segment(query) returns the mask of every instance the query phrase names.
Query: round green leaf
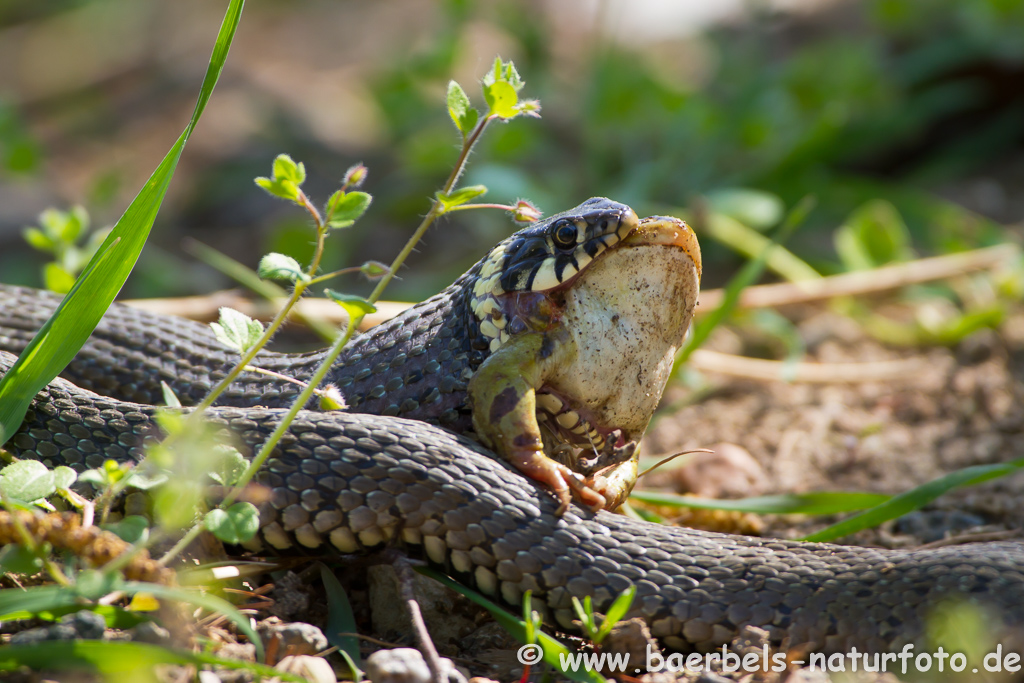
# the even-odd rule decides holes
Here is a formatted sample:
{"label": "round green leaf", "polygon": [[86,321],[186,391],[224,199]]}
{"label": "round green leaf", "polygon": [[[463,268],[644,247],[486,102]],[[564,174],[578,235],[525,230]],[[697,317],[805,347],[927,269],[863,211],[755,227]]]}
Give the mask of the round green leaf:
{"label": "round green leaf", "polygon": [[205,518],[205,525],[219,540],[231,544],[238,544],[250,540],[255,535],[259,528],[259,513],[255,506],[247,502],[238,502],[225,510],[217,508],[208,512]]}
{"label": "round green leaf", "polygon": [[291,282],[309,279],[295,259],[283,254],[272,252],[263,256],[258,266],[258,275],[261,279],[284,280]]}
{"label": "round green leaf", "polygon": [[22,545],[12,543],[0,548],[0,571],[17,574],[30,575],[37,573],[42,567],[42,560]]}
{"label": "round green leaf", "polygon": [[514,118],[519,113],[516,107],[518,100],[518,95],[514,87],[507,82],[503,81],[498,81],[484,88],[485,99],[490,109],[489,113],[507,119]]}
{"label": "round green leaf", "polygon": [[77,473],[69,467],[63,466],[58,466],[53,470],[54,478],[54,484],[57,489],[67,489],[74,483],[77,478]]}
{"label": "round green leaf", "polygon": [[240,477],[244,474],[248,467],[248,462],[238,450],[230,446],[221,444],[213,446],[213,451],[215,463],[209,474],[211,479],[224,486],[231,486],[237,483]]}
{"label": "round green leaf", "polygon": [[0,490],[10,499],[28,502],[47,497],[56,491],[54,474],[44,465],[40,462],[32,460],[22,460],[7,466],[0,470]]}
{"label": "round green leaf", "polygon": [[145,517],[138,515],[130,515],[123,518],[121,521],[107,524],[102,528],[115,534],[127,543],[136,543],[148,536],[148,530],[149,522]]}

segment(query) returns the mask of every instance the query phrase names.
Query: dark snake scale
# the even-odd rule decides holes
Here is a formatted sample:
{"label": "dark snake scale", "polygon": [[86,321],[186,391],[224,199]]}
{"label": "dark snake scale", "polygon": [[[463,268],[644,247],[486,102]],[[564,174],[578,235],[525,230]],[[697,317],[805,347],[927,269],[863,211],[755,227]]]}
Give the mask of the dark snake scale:
{"label": "dark snake scale", "polygon": [[[272,493],[261,507],[261,528],[253,546],[325,554],[369,553],[394,545],[509,605],[518,605],[527,589],[547,622],[574,631],[571,597],[593,596],[596,611],[602,611],[631,584],[639,589],[630,616],[641,616],[664,646],[681,651],[707,650],[731,641],[745,624],[765,628],[774,644],[838,653],[851,647],[886,652],[923,641],[931,612],[943,603],[965,601],[994,606],[1008,626],[1019,627],[1024,619],[1024,544],[1005,542],[916,550],[884,550],[725,535],[647,523],[605,512],[594,514],[572,505],[563,517],[555,517],[556,500],[473,441],[453,433],[466,431],[471,424],[465,396],[466,381],[486,354],[486,344],[465,309],[465,291],[474,278],[473,269],[449,289],[357,339],[336,364],[330,379],[356,399],[349,413],[302,412],[258,478]],[[4,447],[15,455],[85,469],[108,459],[140,460],[144,444],[158,436],[152,404],[161,401],[159,380],[168,380],[185,403],[197,401],[233,361],[205,326],[114,306],[67,372],[38,395],[20,429]],[[246,375],[209,415],[212,422],[228,427],[248,446],[260,443],[273,429],[297,389],[262,375]],[[28,289],[0,285],[0,349],[18,354],[56,305],[57,297]],[[311,374],[321,354],[261,354],[258,364],[302,379]],[[14,356],[0,351],[0,372],[8,371]]]}

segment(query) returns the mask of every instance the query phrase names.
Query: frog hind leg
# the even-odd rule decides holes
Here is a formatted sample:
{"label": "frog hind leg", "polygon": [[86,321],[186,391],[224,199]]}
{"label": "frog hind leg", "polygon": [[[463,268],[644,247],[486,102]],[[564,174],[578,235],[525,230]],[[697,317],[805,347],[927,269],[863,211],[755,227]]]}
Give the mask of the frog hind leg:
{"label": "frog hind leg", "polygon": [[529,332],[516,336],[492,353],[473,375],[468,387],[475,431],[482,441],[525,475],[547,486],[559,500],[559,516],[566,510],[574,492],[584,505],[595,511],[605,507],[607,500],[587,484],[581,476],[564,465],[549,458],[544,452],[542,439],[536,416],[536,389],[541,386],[549,369],[572,359],[576,348],[568,336],[554,331],[542,332]]}

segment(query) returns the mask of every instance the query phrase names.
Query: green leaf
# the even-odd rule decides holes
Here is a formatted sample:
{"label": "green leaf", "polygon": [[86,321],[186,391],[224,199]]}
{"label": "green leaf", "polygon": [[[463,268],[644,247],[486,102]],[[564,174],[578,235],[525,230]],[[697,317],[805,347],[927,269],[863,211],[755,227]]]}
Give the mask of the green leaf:
{"label": "green leaf", "polygon": [[44,286],[49,290],[59,294],[65,294],[71,290],[75,282],[75,277],[60,265],[54,262],[48,262],[43,267],[43,272]]}
{"label": "green leaf", "polygon": [[504,62],[497,56],[493,67],[483,78],[483,84],[485,87],[503,81],[512,86],[514,90],[518,92],[525,84],[522,80],[512,61]]}
{"label": "green leaf", "polygon": [[118,522],[114,522],[103,525],[104,529],[115,534],[124,541],[131,544],[135,544],[148,538],[149,524],[149,520],[140,515],[128,515]]}
{"label": "green leaf", "polygon": [[104,489],[112,483],[108,474],[103,468],[94,468],[85,471],[80,474],[78,478],[79,482],[88,483],[93,485],[98,490]]}
{"label": "green leaf", "polygon": [[218,341],[225,346],[243,354],[259,341],[263,333],[263,326],[259,322],[252,319],[240,312],[227,307],[219,308],[220,318],[218,323],[209,323]]}
{"label": "green leaf", "polygon": [[34,227],[26,227],[22,233],[23,237],[28,244],[37,250],[49,253],[53,252],[55,247],[55,242],[42,231]]}
{"label": "green leaf", "polygon": [[248,467],[248,462],[238,450],[228,445],[218,444],[213,449],[215,456],[215,468],[208,473],[211,479],[224,486],[234,486]]}
{"label": "green leaf", "polygon": [[167,407],[176,408],[181,408],[182,404],[180,400],[169,385],[165,381],[161,380],[161,390],[164,403]]}
{"label": "green leaf", "polygon": [[470,101],[464,90],[455,80],[449,81],[447,96],[447,104],[449,113],[458,130],[465,136],[471,132],[476,124],[479,114],[471,105]]}
{"label": "green leaf", "polygon": [[704,498],[693,496],[645,491],[635,491],[629,496],[633,499],[657,505],[662,505],[743,512],[757,514],[788,514],[827,515],[862,510],[885,502],[891,498],[882,494],[850,492],[816,492],[801,494],[789,494],[762,496],[731,500]]}
{"label": "green leaf", "polygon": [[332,229],[345,228],[351,226],[366,212],[372,201],[372,195],[361,191],[345,192],[339,190],[333,194],[328,204],[328,215],[325,223]]}
{"label": "green leaf", "polygon": [[512,119],[520,113],[517,107],[519,101],[517,92],[508,82],[498,81],[484,88],[484,96],[489,108],[488,115],[494,115],[504,119]]}
{"label": "green leaf", "polygon": [[693,326],[692,333],[677,357],[672,372],[673,377],[680,370],[688,357],[704,342],[714,329],[731,314],[738,304],[743,290],[757,280],[763,272],[766,261],[775,245],[784,243],[798,226],[804,221],[816,202],[813,197],[808,195],[798,202],[789,213],[770,245],[761,251],[758,257],[747,262],[743,267],[727,284],[721,304]]}
{"label": "green leaf", "polygon": [[146,241],[183,149],[202,114],[222,70],[240,18],[244,0],[231,0],[221,26],[195,108],[187,126],[99,248],[70,292],[20,355],[18,360],[0,381],[0,444],[4,443],[19,427],[31,402],[42,388],[66,367],[89,337],[129,275]]}
{"label": "green leaf", "polygon": [[487,191],[487,187],[483,185],[474,185],[460,188],[450,193],[445,193],[438,191],[435,196],[442,205],[444,211],[448,211],[455,207],[462,205],[476,198],[484,195]]}
{"label": "green leaf", "polygon": [[379,261],[372,260],[363,263],[360,267],[360,272],[369,280],[374,281],[379,279],[390,272],[390,266]]}
{"label": "green leaf", "polygon": [[615,599],[607,612],[595,639],[595,644],[600,644],[618,622],[622,620],[631,607],[637,592],[637,588],[634,583]]}
{"label": "green leaf", "polygon": [[273,176],[275,181],[288,181],[299,187],[306,180],[306,173],[302,162],[296,163],[288,154],[280,154],[275,159],[273,163]]}
{"label": "green leaf", "polygon": [[83,669],[104,675],[108,681],[154,682],[158,680],[153,667],[167,664],[200,668],[213,667],[247,671],[266,680],[274,678],[295,683],[304,683],[305,679],[295,674],[285,673],[266,665],[225,658],[204,653],[179,650],[137,642],[93,640],[71,640],[67,641],[50,641],[29,645],[11,645],[0,648],[0,671],[13,671],[20,668],[68,670]]}
{"label": "green leaf", "polygon": [[4,467],[0,472],[0,490],[9,499],[25,502],[29,502],[46,497],[54,493],[56,489],[54,474],[43,463],[33,460],[22,460]]}
{"label": "green leaf", "polygon": [[[78,604],[79,596],[73,588],[53,585],[35,586],[28,587],[23,590],[0,590],[0,621],[7,621],[44,611],[50,611]],[[6,648],[0,648],[1,652]]]}
{"label": "green leaf", "polygon": [[0,547],[0,571],[7,573],[30,575],[37,573],[43,566],[43,561],[31,551],[20,544],[11,543]]}
{"label": "green leaf", "polygon": [[57,489],[68,489],[76,480],[78,475],[74,470],[66,466],[58,466],[53,470],[54,478],[54,484]]}
{"label": "green leaf", "polygon": [[148,471],[140,467],[135,467],[128,472],[125,485],[141,491],[147,491],[163,484],[169,480],[169,476],[164,472]]}
{"label": "green leaf", "polygon": [[306,282],[310,279],[295,259],[289,256],[278,253],[269,253],[262,257],[257,271],[260,278],[274,280],[285,280],[291,282],[301,281]]}
{"label": "green leaf", "polygon": [[592,601],[590,596],[586,596],[585,603],[581,602],[576,596],[572,596],[571,601],[575,612],[585,636],[596,643],[597,629],[592,608]]}
{"label": "green leaf", "polygon": [[[337,647],[344,653],[350,666],[358,670],[362,663],[358,638],[354,636],[340,636],[341,633],[358,633],[358,628],[353,611],[344,588],[340,583],[334,573],[323,563],[319,563],[321,577],[324,585],[327,601],[328,614],[324,632],[330,645]],[[356,674],[355,670],[350,673]]]}
{"label": "green leaf", "polygon": [[373,313],[377,310],[375,306],[364,298],[358,296],[341,293],[330,289],[325,289],[325,294],[331,299],[343,307],[351,319],[361,318],[367,314]]}
{"label": "green leaf", "polygon": [[907,260],[913,257],[913,252],[910,247],[910,237],[908,229],[897,209],[889,202],[882,200],[872,200],[857,209],[835,233],[834,240],[836,251],[847,270],[868,270],[890,262]]}
{"label": "green leaf", "polygon": [[921,508],[943,494],[955,488],[971,486],[1013,473],[1024,467],[1024,457],[1005,463],[967,467],[938,478],[892,497],[887,501],[858,515],[828,527],[803,539],[807,541],[820,542],[838,539],[866,528],[874,527],[882,523]]}
{"label": "green leaf", "polygon": [[196,520],[198,507],[205,499],[204,492],[204,487],[197,482],[187,478],[175,477],[168,479],[163,486],[158,487],[153,495],[154,517],[163,530],[176,530],[189,526]]}
{"label": "green leaf", "polygon": [[450,80],[448,85],[446,98],[449,114],[454,124],[465,134],[466,131],[462,129],[460,123],[467,110],[471,107],[471,103],[463,88],[454,80]]}
{"label": "green leaf", "polygon": [[209,511],[205,517],[205,526],[210,531],[220,540],[226,543],[236,545],[247,541],[254,537],[259,528],[259,513],[256,507],[248,502],[237,502],[225,510],[219,508]]}
{"label": "green leaf", "polygon": [[285,180],[272,180],[265,177],[258,177],[253,180],[257,185],[272,195],[300,204],[299,188],[293,182]]}

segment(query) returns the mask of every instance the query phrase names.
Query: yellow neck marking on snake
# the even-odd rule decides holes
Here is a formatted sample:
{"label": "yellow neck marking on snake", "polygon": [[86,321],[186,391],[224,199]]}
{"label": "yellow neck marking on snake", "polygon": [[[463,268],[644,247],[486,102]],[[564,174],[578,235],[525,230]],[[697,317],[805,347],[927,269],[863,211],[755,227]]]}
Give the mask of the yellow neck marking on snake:
{"label": "yellow neck marking on snake", "polygon": [[487,257],[480,271],[479,276],[473,287],[471,302],[472,310],[479,323],[481,333],[490,340],[490,349],[492,353],[511,337],[504,329],[507,323],[496,297],[503,293],[500,282],[501,269],[505,250],[504,245],[498,245]]}
{"label": "yellow neck marking on snake", "polygon": [[[580,219],[575,221],[577,228],[577,246],[570,255],[559,254],[550,234],[546,239],[549,254],[532,274],[532,282],[528,281],[532,271],[523,271],[515,289],[525,291],[545,291],[556,287],[573,277],[590,264],[592,260],[624,238],[616,231],[611,231],[602,238],[597,248],[590,247],[594,254],[589,254],[586,247],[587,231],[587,221]],[[473,289],[471,300],[472,309],[479,323],[481,333],[490,341],[490,349],[492,353],[509,340],[510,336],[505,329],[507,321],[496,298],[505,293],[500,281],[501,272],[505,256],[505,246],[501,243],[486,258]]]}

